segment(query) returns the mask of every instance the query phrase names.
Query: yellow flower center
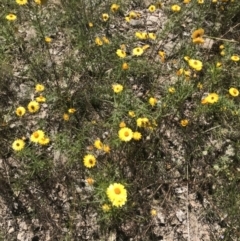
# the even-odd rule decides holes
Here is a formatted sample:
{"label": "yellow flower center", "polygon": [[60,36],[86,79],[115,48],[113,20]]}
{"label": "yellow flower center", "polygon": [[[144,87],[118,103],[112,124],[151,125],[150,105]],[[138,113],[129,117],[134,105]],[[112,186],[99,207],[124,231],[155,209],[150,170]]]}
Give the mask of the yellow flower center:
{"label": "yellow flower center", "polygon": [[91,159],[89,159],[89,164],[93,164],[93,160]]}
{"label": "yellow flower center", "polygon": [[129,136],[129,132],[127,131],[125,131],[124,134],[125,137],[128,137]]}
{"label": "yellow flower center", "polygon": [[120,194],[121,192],[122,191],[118,188],[115,188],[114,190],[115,194]]}
{"label": "yellow flower center", "polygon": [[40,135],[36,132],[32,135],[36,138],[40,137],[38,136]]}

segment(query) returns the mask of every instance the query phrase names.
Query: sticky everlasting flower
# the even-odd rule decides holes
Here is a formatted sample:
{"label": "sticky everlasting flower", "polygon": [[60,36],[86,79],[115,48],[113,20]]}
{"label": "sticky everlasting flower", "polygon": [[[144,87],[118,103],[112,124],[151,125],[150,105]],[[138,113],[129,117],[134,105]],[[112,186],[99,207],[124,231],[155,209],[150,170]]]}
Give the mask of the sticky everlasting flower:
{"label": "sticky everlasting flower", "polygon": [[153,5],[150,5],[148,8],[149,12],[154,12],[156,9],[157,8]]}
{"label": "sticky everlasting flower", "polygon": [[52,42],[52,38],[51,38],[47,36],[44,38],[44,39],[46,43],[51,43]]}
{"label": "sticky everlasting flower", "polygon": [[17,116],[21,116],[20,117],[24,115],[26,111],[27,110],[23,107],[21,106],[17,108],[15,112]]}
{"label": "sticky everlasting flower", "polygon": [[129,111],[128,114],[130,117],[134,118],[136,115],[134,111]]}
{"label": "sticky everlasting flower", "polygon": [[34,132],[33,132],[30,138],[31,142],[38,143],[41,138],[44,138],[44,134],[45,135],[43,131],[42,130],[38,130]]}
{"label": "sticky everlasting flower", "polygon": [[122,70],[128,70],[129,68],[129,66],[125,61],[122,65]]}
{"label": "sticky everlasting flower", "polygon": [[149,98],[149,104],[153,107],[156,105],[157,101],[157,99],[153,97]]}
{"label": "sticky everlasting flower", "polygon": [[136,131],[137,132],[133,132],[133,139],[137,141],[141,139],[142,136],[141,133]]}
{"label": "sticky everlasting flower", "polygon": [[234,97],[236,97],[240,94],[239,93],[238,89],[232,87],[232,88],[229,89],[229,94]]}
{"label": "sticky everlasting flower", "polygon": [[120,5],[116,4],[112,4],[110,8],[112,12],[115,12],[119,9]]}
{"label": "sticky everlasting flower", "polygon": [[203,65],[201,61],[193,59],[190,59],[188,62],[189,66],[198,71],[202,70]]}
{"label": "sticky everlasting flower", "polygon": [[188,125],[189,121],[186,119],[184,119],[180,121],[181,126],[186,127]]}
{"label": "sticky everlasting flower", "polygon": [[84,165],[85,167],[90,168],[94,167],[96,164],[96,159],[92,154],[89,154],[85,155],[83,159]]}
{"label": "sticky everlasting flower", "polygon": [[40,145],[45,145],[49,144],[50,140],[49,138],[44,136],[45,137],[40,138],[38,142]]}
{"label": "sticky everlasting flower", "polygon": [[44,96],[40,95],[40,96],[35,98],[36,101],[40,103],[46,102],[46,98]]}
{"label": "sticky everlasting flower", "polygon": [[63,118],[65,121],[69,121],[70,116],[68,115],[70,114],[65,113],[63,114]]}
{"label": "sticky everlasting flower", "polygon": [[19,139],[15,140],[12,144],[12,149],[16,151],[20,151],[25,147],[25,143],[22,139]]}
{"label": "sticky everlasting flower", "polygon": [[102,40],[98,37],[96,37],[95,40],[96,45],[100,46],[104,44],[103,43]]}
{"label": "sticky everlasting flower", "polygon": [[175,88],[173,87],[169,87],[168,90],[168,92],[172,94],[176,92]]}
{"label": "sticky everlasting flower", "polygon": [[19,5],[25,5],[29,2],[26,0],[16,0],[16,3]]}
{"label": "sticky everlasting flower", "polygon": [[99,150],[101,150],[103,148],[103,144],[100,139],[98,139],[94,141],[94,147],[98,149]]}
{"label": "sticky everlasting flower", "polygon": [[214,93],[210,93],[205,99],[206,102],[212,104],[218,102],[219,97],[218,94]]}
{"label": "sticky everlasting flower", "polygon": [[126,203],[127,199],[127,192],[125,188],[122,184],[118,183],[113,183],[115,184],[112,184],[107,188],[106,193],[109,199],[112,203],[112,205],[117,207],[121,207]]}
{"label": "sticky everlasting flower", "polygon": [[137,47],[132,50],[132,54],[135,56],[139,56],[142,55],[144,51],[143,50],[141,47]]}
{"label": "sticky everlasting flower", "polygon": [[118,132],[118,135],[120,139],[121,140],[126,142],[130,141],[133,137],[133,133],[131,129],[126,127],[121,128]]}
{"label": "sticky everlasting flower", "polygon": [[110,16],[106,13],[103,13],[102,15],[102,19],[104,22],[108,21],[109,17]]}
{"label": "sticky everlasting flower", "polygon": [[28,107],[27,105],[28,110],[30,113],[34,113],[38,111],[40,107],[38,102],[36,101],[31,101],[30,103],[29,101]]}
{"label": "sticky everlasting flower", "polygon": [[231,58],[231,60],[236,62],[240,60],[240,59],[238,55],[232,55]]}
{"label": "sticky everlasting flower", "polygon": [[123,88],[123,86],[119,84],[114,84],[113,83],[112,88],[115,93],[119,93],[122,92]]}
{"label": "sticky everlasting flower", "polygon": [[6,14],[6,19],[9,21],[15,21],[17,18],[18,17],[14,14],[8,14],[7,16]]}
{"label": "sticky everlasting flower", "polygon": [[204,2],[204,0],[198,0],[199,5],[200,4],[203,4]]}
{"label": "sticky everlasting flower", "polygon": [[124,50],[120,49],[119,48],[116,52],[117,55],[121,58],[125,58],[126,56],[126,52]]}
{"label": "sticky everlasting flower", "polygon": [[105,212],[109,212],[111,208],[109,205],[105,204],[103,205],[102,206],[102,210]]}
{"label": "sticky everlasting flower", "polygon": [[139,127],[148,127],[150,124],[149,119],[145,117],[143,118],[139,118],[136,120],[138,128]]}
{"label": "sticky everlasting flower", "polygon": [[74,108],[69,108],[68,111],[69,114],[74,114],[76,111],[76,109]]}
{"label": "sticky everlasting flower", "polygon": [[35,87],[35,91],[37,92],[41,92],[44,91],[45,88],[44,85],[41,84],[37,84]]}
{"label": "sticky everlasting flower", "polygon": [[178,5],[172,5],[171,8],[172,11],[175,12],[179,12],[181,9],[182,8]]}

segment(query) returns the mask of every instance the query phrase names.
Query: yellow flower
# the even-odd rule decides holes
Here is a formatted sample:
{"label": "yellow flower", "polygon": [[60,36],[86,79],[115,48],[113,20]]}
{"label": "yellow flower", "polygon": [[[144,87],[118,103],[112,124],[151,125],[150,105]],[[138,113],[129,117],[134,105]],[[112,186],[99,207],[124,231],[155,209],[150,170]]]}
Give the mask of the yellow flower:
{"label": "yellow flower", "polygon": [[156,34],[154,33],[149,33],[148,36],[150,39],[155,40],[156,38]]}
{"label": "yellow flower", "polygon": [[169,87],[168,90],[168,92],[172,94],[176,92],[175,88],[173,87]]}
{"label": "yellow flower", "polygon": [[45,42],[47,43],[51,43],[52,42],[52,38],[47,36],[45,38]]}
{"label": "yellow flower", "polygon": [[21,106],[17,108],[15,112],[16,114],[16,115],[21,117],[22,116],[26,113],[26,109],[23,107]]}
{"label": "yellow flower", "polygon": [[192,1],[190,0],[183,0],[183,3],[187,4]]}
{"label": "yellow flower", "polygon": [[136,131],[137,132],[133,132],[133,139],[138,141],[139,140],[140,140],[142,136],[141,133]]}
{"label": "yellow flower", "polygon": [[126,127],[126,125],[124,121],[122,121],[121,123],[120,121],[119,127],[121,128]]}
{"label": "yellow flower", "polygon": [[181,76],[183,74],[184,70],[185,69],[181,68],[176,72],[177,76]]}
{"label": "yellow flower", "polygon": [[42,130],[38,130],[34,132],[33,132],[30,138],[31,141],[35,143],[38,143],[40,139],[44,138],[44,134],[45,135],[43,131]]}
{"label": "yellow flower", "polygon": [[45,89],[44,85],[40,84],[37,84],[35,87],[35,91],[37,92],[41,92]]}
{"label": "yellow flower", "polygon": [[147,32],[136,32],[135,35],[138,39],[144,40],[148,38],[148,36]]}
{"label": "yellow flower", "polygon": [[39,103],[36,101],[31,101],[30,103],[29,101],[28,107],[27,105],[28,110],[30,113],[34,113],[38,111],[40,107]]}
{"label": "yellow flower", "polygon": [[232,87],[232,88],[229,89],[229,94],[234,97],[236,97],[240,94],[239,93],[238,89]]}
{"label": "yellow flower", "polygon": [[22,139],[19,139],[15,140],[12,144],[12,149],[16,151],[20,151],[25,147],[25,143]]}
{"label": "yellow flower", "polygon": [[7,15],[6,16],[5,18],[9,21],[14,21],[18,18],[17,17],[15,14],[11,14],[11,13]]}
{"label": "yellow flower", "polygon": [[94,179],[92,178],[87,178],[86,181],[88,185],[93,185],[94,181]]}
{"label": "yellow flower", "polygon": [[129,68],[129,66],[125,61],[122,65],[122,70],[128,70]]}
{"label": "yellow flower", "polygon": [[102,206],[102,210],[105,212],[109,212],[111,208],[109,205],[105,204],[103,205]]}
{"label": "yellow flower", "polygon": [[225,51],[223,49],[220,53],[221,56],[225,56]]}
{"label": "yellow flower", "polygon": [[225,47],[223,44],[219,46],[219,49],[223,50]]}
{"label": "yellow flower", "polygon": [[89,22],[88,25],[91,29],[93,26],[94,26],[92,22]]}
{"label": "yellow flower", "polygon": [[108,38],[104,36],[103,38],[102,36],[102,39],[105,44],[109,44],[110,42]]}
{"label": "yellow flower", "polygon": [[94,147],[98,149],[99,150],[103,149],[103,144],[100,139],[96,139],[94,142]]}
{"label": "yellow flower", "polygon": [[126,56],[126,52],[124,50],[120,49],[119,48],[116,52],[117,55],[121,58],[125,58]]}
{"label": "yellow flower", "polygon": [[122,92],[123,88],[123,86],[119,84],[114,84],[113,83],[112,88],[115,93],[119,93]]}
{"label": "yellow flower", "polygon": [[130,17],[126,16],[125,18],[126,22],[130,22]]}
{"label": "yellow flower", "polygon": [[42,5],[46,4],[48,0],[34,0],[36,4],[41,5]]}
{"label": "yellow flower", "polygon": [[201,37],[196,37],[198,38],[194,38],[193,41],[192,39],[193,43],[198,44],[203,44],[204,43],[204,39]]}
{"label": "yellow flower", "polygon": [[110,149],[111,150],[109,145],[105,145],[104,143],[103,147],[103,151],[107,153],[110,153]]}
{"label": "yellow flower", "polygon": [[184,56],[184,60],[188,62],[190,59],[190,57],[188,56]]}
{"label": "yellow flower", "polygon": [[199,38],[203,36],[204,34],[204,29],[200,28],[198,29],[197,29],[194,31],[193,32],[191,37],[193,38],[191,39]]}
{"label": "yellow flower", "polygon": [[132,19],[134,19],[140,17],[140,14],[136,12],[132,11],[129,13],[129,18]]}
{"label": "yellow flower", "polygon": [[204,0],[198,0],[199,5],[200,4],[203,4],[204,2]]}
{"label": "yellow flower", "polygon": [[138,128],[139,127],[146,127],[150,125],[149,119],[145,117],[143,118],[139,118],[136,120]]}
{"label": "yellow flower", "polygon": [[222,67],[222,63],[221,62],[217,62],[216,65],[217,69],[218,68]]}
{"label": "yellow flower", "polygon": [[182,119],[180,122],[181,126],[186,127],[188,125],[189,121],[186,119]]}
{"label": "yellow flower", "polygon": [[25,5],[29,2],[26,0],[16,0],[16,3],[19,5]]}
{"label": "yellow flower", "polygon": [[148,103],[149,101],[149,103],[153,108],[157,103],[157,99],[154,97],[150,97]]}
{"label": "yellow flower", "polygon": [[171,8],[172,11],[175,12],[179,12],[181,9],[182,8],[178,5],[172,5]]}
{"label": "yellow flower", "polygon": [[128,114],[130,117],[134,118],[136,115],[134,111],[129,111]]}
{"label": "yellow flower", "polygon": [[218,102],[219,97],[218,94],[214,93],[210,93],[205,99],[206,102],[212,104]]}
{"label": "yellow flower", "polygon": [[133,133],[131,129],[126,127],[121,128],[118,132],[118,135],[121,140],[127,142],[131,140],[133,136]]}
{"label": "yellow flower", "polygon": [[46,98],[41,95],[40,96],[35,98],[36,101],[40,103],[46,102]]}
{"label": "yellow flower", "polygon": [[85,167],[90,168],[94,167],[96,164],[96,159],[92,154],[89,154],[85,155],[83,159],[84,165]]}
{"label": "yellow flower", "polygon": [[69,114],[74,114],[76,111],[76,109],[74,108],[69,108],[68,111]]}
{"label": "yellow flower", "polygon": [[212,0],[213,3],[217,3],[218,0]]}
{"label": "yellow flower", "polygon": [[156,216],[157,215],[157,211],[154,209],[153,208],[150,212],[151,216]]}
{"label": "yellow flower", "polygon": [[115,12],[119,9],[120,5],[116,4],[112,4],[110,8],[112,12]]}
{"label": "yellow flower", "polygon": [[144,51],[150,47],[151,46],[147,44],[142,46],[142,50]]}
{"label": "yellow flower", "polygon": [[198,88],[201,90],[203,88],[203,84],[199,82],[197,85],[197,89]]}
{"label": "yellow flower", "polygon": [[161,59],[161,62],[164,62],[165,60],[165,55],[166,55],[164,51],[159,51],[158,53]]}
{"label": "yellow flower", "polygon": [[113,183],[115,184],[112,184],[107,188],[106,193],[109,199],[112,203],[113,206],[120,207],[124,205],[126,203],[127,199],[127,192],[125,188],[122,184],[117,183]]}
{"label": "yellow flower", "polygon": [[39,139],[38,143],[41,145],[45,145],[49,144],[50,140],[48,137],[43,137]]}
{"label": "yellow flower", "polygon": [[65,113],[63,114],[63,118],[65,121],[69,121],[70,116],[68,115],[70,114]]}
{"label": "yellow flower", "polygon": [[156,9],[157,8],[153,5],[150,5],[148,8],[149,12],[154,12]]}
{"label": "yellow flower", "polygon": [[240,60],[238,59],[240,59],[238,55],[232,55],[231,58],[231,60],[236,62]]}
{"label": "yellow flower", "polygon": [[201,70],[203,66],[201,61],[193,59],[190,59],[188,62],[189,66],[198,71],[200,71]]}
{"label": "yellow flower", "polygon": [[104,22],[108,21],[109,17],[110,16],[106,13],[103,13],[102,15],[102,19]]}
{"label": "yellow flower", "polygon": [[95,40],[96,45],[100,45],[99,46],[103,45],[103,44],[102,40],[98,37],[96,37]]}
{"label": "yellow flower", "polygon": [[134,56],[138,56],[142,55],[144,51],[143,50],[141,47],[137,47],[133,49],[132,53]]}

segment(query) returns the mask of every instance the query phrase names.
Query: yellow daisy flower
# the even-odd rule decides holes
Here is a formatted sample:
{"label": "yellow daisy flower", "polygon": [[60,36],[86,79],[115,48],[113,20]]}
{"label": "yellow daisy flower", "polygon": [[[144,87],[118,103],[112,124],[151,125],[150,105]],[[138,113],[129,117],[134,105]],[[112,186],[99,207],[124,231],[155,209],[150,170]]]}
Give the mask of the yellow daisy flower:
{"label": "yellow daisy flower", "polygon": [[139,127],[146,127],[150,126],[150,123],[148,118],[144,117],[145,118],[139,118],[136,120],[138,128]]}
{"label": "yellow daisy flower", "polygon": [[70,114],[65,113],[63,114],[63,118],[65,121],[69,121],[70,116],[68,115]]}
{"label": "yellow daisy flower", "polygon": [[156,216],[157,215],[157,211],[154,209],[153,208],[150,212],[151,216]]}
{"label": "yellow daisy flower", "polygon": [[109,39],[105,36],[103,37],[102,38],[102,39],[105,44],[109,44],[110,43]]}
{"label": "yellow daisy flower", "polygon": [[136,131],[137,132],[133,132],[133,139],[138,141],[139,140],[140,140],[142,136],[141,133]]}
{"label": "yellow daisy flower", "polygon": [[94,26],[92,22],[89,22],[88,25],[91,29],[93,26]]}
{"label": "yellow daisy flower", "polygon": [[182,8],[178,5],[172,5],[171,8],[172,11],[175,12],[179,12],[181,9]]}
{"label": "yellow daisy flower", "polygon": [[129,111],[128,114],[130,117],[134,118],[136,115],[134,111]]}
{"label": "yellow daisy flower", "polygon": [[154,97],[150,97],[148,103],[149,101],[149,103],[153,108],[157,103],[157,99]]}
{"label": "yellow daisy flower", "polygon": [[38,102],[36,101],[31,101],[30,103],[29,101],[28,107],[27,105],[28,110],[30,113],[34,113],[37,112],[40,108],[40,106]]}
{"label": "yellow daisy flower", "polygon": [[12,149],[16,151],[20,151],[25,147],[25,143],[22,139],[19,139],[15,140],[12,144]]}
{"label": "yellow daisy flower", "polygon": [[133,137],[133,133],[131,129],[126,127],[121,128],[118,132],[118,135],[121,140],[126,142],[130,141]]}
{"label": "yellow daisy flower", "polygon": [[169,87],[168,90],[168,92],[172,94],[176,92],[175,88],[173,87]]}
{"label": "yellow daisy flower", "polygon": [[100,46],[104,45],[103,44],[102,40],[98,37],[96,37],[95,40],[96,45]]}
{"label": "yellow daisy flower", "polygon": [[93,178],[87,178],[86,181],[88,185],[93,185],[94,181],[95,182]]}
{"label": "yellow daisy flower", "polygon": [[122,70],[128,70],[129,68],[129,66],[125,61],[122,65]]}
{"label": "yellow daisy flower", "polygon": [[114,84],[113,83],[112,88],[115,93],[119,93],[122,92],[123,88],[123,86],[119,84]]}
{"label": "yellow daisy flower", "polygon": [[153,5],[150,5],[148,8],[149,12],[154,12],[156,9],[157,8]]}
{"label": "yellow daisy flower", "polygon": [[45,86],[41,84],[37,84],[35,87],[35,91],[37,92],[41,92],[44,91],[45,87]]}
{"label": "yellow daisy flower", "polygon": [[16,0],[16,3],[19,5],[26,5],[28,2],[28,0]]}
{"label": "yellow daisy flower", "polygon": [[232,87],[232,88],[229,89],[229,94],[234,97],[236,97],[240,94],[239,93],[238,89]]}
{"label": "yellow daisy flower", "polygon": [[120,5],[116,4],[112,4],[110,8],[112,12],[115,12],[119,9]]}
{"label": "yellow daisy flower", "polygon": [[103,206],[102,204],[102,210],[105,212],[109,212],[111,208],[108,204],[104,204]]}
{"label": "yellow daisy flower", "polygon": [[218,102],[219,97],[218,94],[214,93],[210,93],[205,99],[206,102],[212,104]]}
{"label": "yellow daisy flower", "polygon": [[44,39],[46,43],[51,43],[52,42],[52,38],[51,38],[47,36],[44,38]]}
{"label": "yellow daisy flower", "polygon": [[102,19],[104,22],[108,21],[109,17],[110,16],[106,13],[103,13],[102,15]]}
{"label": "yellow daisy flower", "polygon": [[189,59],[188,63],[190,67],[191,67],[196,70],[199,71],[202,69],[203,65],[201,61],[193,59]]}
{"label": "yellow daisy flower", "polygon": [[240,59],[238,55],[232,55],[231,58],[231,60],[236,62],[240,60]]}
{"label": "yellow daisy flower", "polygon": [[40,96],[35,98],[36,101],[40,103],[46,102],[46,98],[44,96],[40,95]]}
{"label": "yellow daisy flower", "polygon": [[68,111],[69,114],[73,114],[77,111],[76,110],[75,108],[72,108],[68,109]]}
{"label": "yellow daisy flower", "polygon": [[120,121],[119,127],[121,128],[126,127],[126,125],[124,121],[122,121],[121,123]]}
{"label": "yellow daisy flower", "polygon": [[192,33],[191,38],[193,39],[201,37],[204,35],[204,29],[200,28],[196,30]]}
{"label": "yellow daisy flower", "polygon": [[204,2],[204,0],[198,0],[199,5],[200,4],[203,4]]}
{"label": "yellow daisy flower", "polygon": [[105,145],[104,143],[103,147],[103,151],[107,153],[110,153],[110,149],[111,150],[109,145]]}
{"label": "yellow daisy flower", "polygon": [[11,14],[11,13],[7,15],[6,16],[5,18],[9,21],[14,21],[18,18],[17,17],[15,14]]}
{"label": "yellow daisy flower", "polygon": [[22,116],[26,113],[26,109],[23,107],[21,106],[17,108],[15,112],[16,114],[16,115],[21,117]]}
{"label": "yellow daisy flower", "polygon": [[83,159],[84,165],[85,167],[90,168],[94,167],[96,164],[96,159],[92,154],[89,154],[85,155]]}
{"label": "yellow daisy flower", "polygon": [[98,139],[94,141],[94,147],[98,149],[98,150],[102,150],[103,148],[103,144],[100,139]]}
{"label": "yellow daisy flower", "polygon": [[112,203],[113,206],[120,207],[124,205],[126,203],[127,199],[127,192],[125,188],[122,184],[118,183],[113,183],[107,188],[106,193],[109,199]]}
{"label": "yellow daisy flower", "polygon": [[117,55],[121,58],[125,58],[126,56],[126,52],[124,50],[120,49],[119,48],[116,52]]}
{"label": "yellow daisy flower", "polygon": [[186,127],[188,125],[189,121],[186,119],[182,119],[180,122],[181,126]]}
{"label": "yellow daisy flower", "polygon": [[38,143],[40,139],[44,138],[44,134],[45,135],[43,131],[42,130],[38,130],[34,132],[33,132],[31,136],[30,137],[30,141],[35,142],[33,143]]}
{"label": "yellow daisy flower", "polygon": [[156,38],[156,34],[154,33],[149,33],[148,36],[150,39],[155,40]]}
{"label": "yellow daisy flower", "polygon": [[142,55],[144,51],[143,50],[141,47],[137,47],[132,50],[132,54],[135,56],[139,56]]}
{"label": "yellow daisy flower", "polygon": [[48,137],[42,137],[44,138],[40,138],[38,142],[40,145],[45,145],[49,144],[50,140]]}

